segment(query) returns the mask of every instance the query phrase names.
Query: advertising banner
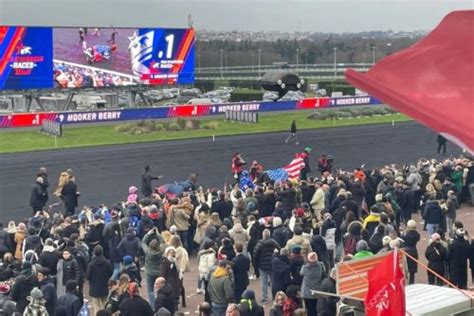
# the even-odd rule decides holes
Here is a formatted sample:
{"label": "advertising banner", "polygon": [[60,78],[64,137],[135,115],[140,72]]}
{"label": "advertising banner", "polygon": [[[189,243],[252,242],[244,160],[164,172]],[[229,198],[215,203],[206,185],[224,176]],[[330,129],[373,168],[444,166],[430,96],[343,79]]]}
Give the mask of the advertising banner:
{"label": "advertising banner", "polygon": [[38,88],[48,88],[52,87],[53,73],[52,48],[52,28],[20,27],[16,27],[0,26],[0,90],[8,90]]}
{"label": "advertising banner", "polygon": [[[55,121],[62,124],[93,123],[112,121],[119,121],[172,118],[189,117],[195,117],[215,115],[225,115],[226,111],[251,112],[259,112],[303,110],[332,107],[338,106],[338,99],[340,104],[345,103],[346,106],[357,105],[373,105],[379,104],[378,100],[372,97],[357,97],[327,98],[312,98],[295,101],[269,102],[227,103],[223,104],[203,105],[180,105],[167,107],[149,108],[123,109],[115,109],[94,111],[74,112],[53,112],[31,113],[15,113],[4,115],[0,115],[0,128],[13,127],[24,127],[41,126],[43,119]],[[361,101],[366,101],[367,103],[362,104]]]}
{"label": "advertising banner", "polygon": [[59,28],[37,27],[17,27],[1,26],[0,31],[0,90],[18,90],[36,88],[66,88],[70,89],[111,87],[116,86],[193,84],[194,80],[194,50],[195,34],[194,29],[174,29],[152,28],[123,29],[109,28],[102,29],[94,28]]}

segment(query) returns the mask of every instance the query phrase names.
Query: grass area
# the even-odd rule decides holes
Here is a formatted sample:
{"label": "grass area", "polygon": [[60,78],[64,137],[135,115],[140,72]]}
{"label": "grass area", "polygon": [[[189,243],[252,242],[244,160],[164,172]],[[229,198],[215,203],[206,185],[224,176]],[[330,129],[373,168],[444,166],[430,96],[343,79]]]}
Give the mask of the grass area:
{"label": "grass area", "polygon": [[[76,127],[65,125],[63,128],[64,136],[57,139],[58,148],[68,148],[117,144],[167,140],[173,140],[216,136],[246,134],[283,131],[287,131],[292,120],[296,120],[299,129],[310,129],[384,123],[407,121],[411,119],[401,114],[332,120],[314,120],[306,119],[311,111],[290,112],[260,115],[258,124],[252,125],[225,121],[223,118],[202,118],[201,121],[218,121],[218,127],[213,130],[175,131],[158,131],[152,134],[132,135],[120,133],[115,130],[116,125],[94,126],[84,126]],[[37,131],[20,131],[10,130],[0,132],[0,153],[26,152],[40,150],[55,149],[54,137],[42,134]]]}

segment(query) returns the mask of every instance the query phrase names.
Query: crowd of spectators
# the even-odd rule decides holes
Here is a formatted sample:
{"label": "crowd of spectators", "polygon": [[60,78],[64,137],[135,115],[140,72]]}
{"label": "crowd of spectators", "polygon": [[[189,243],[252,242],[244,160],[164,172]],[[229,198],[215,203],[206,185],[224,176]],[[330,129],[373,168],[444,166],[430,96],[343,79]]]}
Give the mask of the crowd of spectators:
{"label": "crowd of spectators", "polygon": [[[197,187],[195,178],[183,193],[170,196],[151,189],[153,177],[149,166],[144,172],[141,190],[132,184],[122,203],[114,205],[85,205],[78,211],[79,199],[87,201],[78,191],[73,170],[69,169],[60,175],[57,186],[50,197],[50,181],[45,167],[39,170],[29,198],[34,215],[20,222],[10,221],[5,229],[0,225],[0,315],[159,315],[174,315],[186,306],[186,293],[191,289],[183,287],[183,279],[192,270],[197,271],[196,293],[203,298],[198,310],[201,315],[264,315],[266,304],[271,316],[314,315],[336,315],[338,297],[313,294],[311,290],[336,293],[335,265],[339,262],[361,258],[402,248],[414,258],[424,255],[430,268],[464,290],[468,285],[468,269],[474,272],[474,243],[456,215],[461,203],[470,202],[474,180],[474,163],[468,158],[452,158],[441,161],[421,159],[414,165],[401,166],[389,165],[370,170],[359,168],[352,171],[325,172],[298,182],[261,182],[266,177],[255,177],[255,189],[240,190],[238,183],[230,190],[204,189]],[[419,264],[415,261],[407,259],[407,276],[410,283],[414,283]],[[416,247],[423,233],[431,239],[427,249]],[[428,271],[429,284],[442,285],[442,280]],[[259,292],[249,288],[251,279],[259,279]],[[411,217],[417,212],[421,213],[424,223],[418,223]],[[51,204],[60,203],[61,211],[52,212]],[[197,255],[197,266],[191,267],[189,259]],[[147,290],[144,297],[139,293],[142,286]]]}

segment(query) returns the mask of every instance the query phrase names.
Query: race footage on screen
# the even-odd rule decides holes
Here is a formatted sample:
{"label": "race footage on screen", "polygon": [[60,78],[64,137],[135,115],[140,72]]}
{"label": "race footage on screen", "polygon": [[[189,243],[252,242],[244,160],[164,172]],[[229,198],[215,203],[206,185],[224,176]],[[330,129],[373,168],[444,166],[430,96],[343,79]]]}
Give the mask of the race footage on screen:
{"label": "race footage on screen", "polygon": [[60,28],[0,27],[0,55],[4,63],[0,64],[0,89],[55,88],[94,88],[137,85],[189,84],[194,82],[194,45],[195,35],[193,29],[129,28]]}

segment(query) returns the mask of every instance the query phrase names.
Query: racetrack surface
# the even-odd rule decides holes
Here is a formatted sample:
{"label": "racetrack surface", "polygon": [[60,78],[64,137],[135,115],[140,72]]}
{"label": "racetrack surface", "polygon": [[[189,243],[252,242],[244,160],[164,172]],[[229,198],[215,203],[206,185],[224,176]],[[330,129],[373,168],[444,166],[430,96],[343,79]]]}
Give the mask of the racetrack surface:
{"label": "racetrack surface", "polygon": [[[129,185],[139,186],[141,174],[145,165],[150,164],[155,175],[163,174],[165,179],[153,182],[157,185],[186,179],[190,173],[196,172],[200,174],[199,183],[205,187],[212,186],[223,188],[225,182],[232,183],[232,176],[230,170],[231,156],[240,151],[249,164],[255,159],[262,163],[265,169],[273,169],[282,167],[290,162],[295,152],[302,151],[305,146],[312,146],[311,159],[312,175],[319,175],[316,169],[318,156],[323,153],[335,156],[335,167],[350,170],[365,163],[368,169],[390,163],[411,163],[422,157],[436,157],[436,133],[414,122],[396,123],[396,125],[384,124],[307,130],[298,132],[301,144],[297,146],[283,143],[288,134],[284,132],[226,137],[218,137],[213,143],[212,138],[119,145],[0,155],[0,215],[3,222],[13,219],[18,220],[33,213],[28,205],[30,191],[37,171],[42,166],[47,168],[51,185],[49,191],[50,199],[47,204],[57,201],[52,195],[60,172],[69,168],[73,169],[81,196],[78,200],[81,208],[86,202],[89,206],[104,203],[109,206],[127,198]],[[450,143],[448,147],[448,154],[458,155],[462,150]]]}

